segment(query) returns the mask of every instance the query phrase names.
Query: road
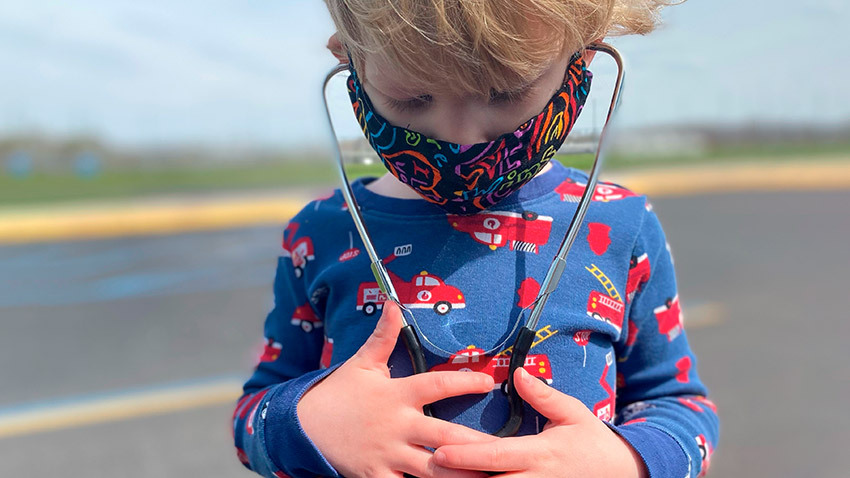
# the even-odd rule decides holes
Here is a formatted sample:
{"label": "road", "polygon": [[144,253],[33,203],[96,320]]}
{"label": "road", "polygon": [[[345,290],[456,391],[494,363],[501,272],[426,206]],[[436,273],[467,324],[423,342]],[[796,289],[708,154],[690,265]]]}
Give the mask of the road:
{"label": "road", "polygon": [[[203,233],[0,247],[0,476],[145,477],[203,476],[208,478],[250,476],[234,458],[229,430],[230,400],[250,372],[261,336],[263,318],[271,304],[271,284],[281,227],[256,227]],[[720,410],[721,444],[715,455],[710,476],[846,477],[843,449],[850,440],[850,369],[845,338],[850,336],[846,306],[850,260],[850,191],[827,192],[749,193],[662,198],[653,202],[672,244],[691,343],[699,358],[698,368]],[[117,402],[124,404],[111,417],[82,413],[79,406]],[[31,419],[32,428],[3,433],[3,417]]]}

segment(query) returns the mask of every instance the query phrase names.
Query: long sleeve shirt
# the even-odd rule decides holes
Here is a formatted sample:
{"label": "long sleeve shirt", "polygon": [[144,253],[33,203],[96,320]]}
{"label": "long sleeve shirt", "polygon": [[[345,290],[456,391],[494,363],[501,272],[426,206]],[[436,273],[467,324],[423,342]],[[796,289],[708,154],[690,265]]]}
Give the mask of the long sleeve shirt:
{"label": "long sleeve shirt", "polygon": [[[600,183],[567,261],[566,270],[556,291],[549,297],[524,367],[532,375],[579,400],[632,446],[644,460],[651,477],[695,477],[705,472],[718,438],[718,417],[697,374],[696,360],[687,342],[671,256],[660,223],[646,198],[614,184]],[[505,389],[513,338],[529,311],[570,223],[587,180],[585,172],[554,165],[494,208],[471,216],[449,215],[427,201],[384,197],[365,188],[371,179],[356,180],[352,186],[378,254],[383,258],[401,302],[414,312],[414,322],[431,370],[477,370],[493,375],[496,385],[490,394],[450,398],[432,406],[435,415],[491,434],[500,428],[510,412]],[[247,381],[232,418],[238,456],[246,466],[264,476],[340,476],[303,431],[295,409],[304,392],[355,353],[373,331],[385,298],[371,273],[369,261],[339,190],[329,197],[311,202],[285,226],[274,285],[275,303],[264,324],[265,350],[252,377]],[[388,362],[392,377],[411,375],[412,367],[406,350],[399,344]],[[539,433],[547,420],[527,406],[519,435]]]}

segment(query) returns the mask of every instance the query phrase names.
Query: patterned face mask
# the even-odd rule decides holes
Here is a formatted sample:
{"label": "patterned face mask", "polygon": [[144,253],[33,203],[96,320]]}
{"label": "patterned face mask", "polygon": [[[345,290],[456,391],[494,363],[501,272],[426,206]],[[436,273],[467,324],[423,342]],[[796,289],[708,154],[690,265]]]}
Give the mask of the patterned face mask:
{"label": "patterned face mask", "polygon": [[493,141],[467,145],[460,145],[430,138],[414,131],[393,125],[377,114],[364,90],[350,61],[348,89],[356,117],[367,139],[391,174],[403,183],[412,188],[426,200],[440,206],[450,214],[473,214],[491,207],[516,191],[529,181],[548,163],[563,143],[582,109],[588,93],[592,76],[580,55],[576,54],[571,58],[564,82],[540,114],[524,123],[515,131],[503,135]]}

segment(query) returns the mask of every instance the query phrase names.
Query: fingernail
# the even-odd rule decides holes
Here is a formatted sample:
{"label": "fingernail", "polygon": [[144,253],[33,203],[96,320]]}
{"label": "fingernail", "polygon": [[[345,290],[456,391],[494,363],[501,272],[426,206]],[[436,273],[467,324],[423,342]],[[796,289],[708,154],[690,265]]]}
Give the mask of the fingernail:
{"label": "fingernail", "polygon": [[445,453],[440,450],[436,450],[433,455],[433,459],[435,463],[441,466],[445,464],[446,458]]}
{"label": "fingernail", "polygon": [[520,374],[520,379],[524,384],[528,384],[530,375],[528,373],[524,368],[519,368]]}

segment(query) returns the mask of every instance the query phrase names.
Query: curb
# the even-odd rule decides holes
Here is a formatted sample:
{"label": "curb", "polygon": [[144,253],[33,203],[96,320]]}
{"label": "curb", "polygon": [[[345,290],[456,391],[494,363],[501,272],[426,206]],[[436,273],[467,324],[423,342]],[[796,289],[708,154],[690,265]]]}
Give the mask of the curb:
{"label": "curb", "polygon": [[[200,200],[169,200],[157,199],[123,200],[119,202],[31,207],[0,211],[0,244],[13,244],[157,235],[275,224],[282,225],[300,210],[307,200],[289,195],[265,195],[255,197],[219,198]],[[850,158],[842,157],[834,159],[784,163],[752,162],[724,165],[657,168],[609,175],[604,178],[651,197],[679,196],[757,191],[832,190],[850,189]]]}

